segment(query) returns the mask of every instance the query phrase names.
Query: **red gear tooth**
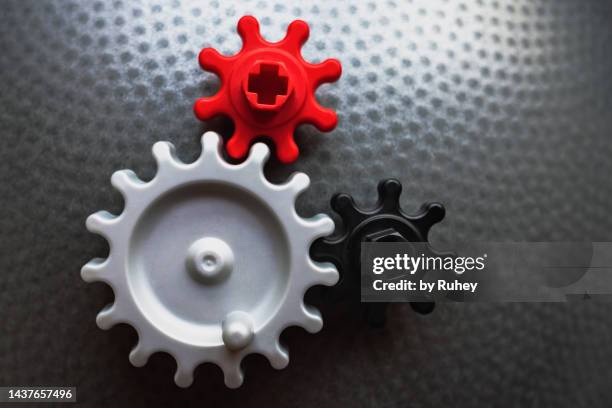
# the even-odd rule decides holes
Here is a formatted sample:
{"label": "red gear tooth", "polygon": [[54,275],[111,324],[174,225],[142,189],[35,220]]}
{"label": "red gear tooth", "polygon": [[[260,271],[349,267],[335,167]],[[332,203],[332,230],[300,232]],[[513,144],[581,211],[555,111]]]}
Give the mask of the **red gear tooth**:
{"label": "red gear tooth", "polygon": [[340,77],[342,72],[341,63],[336,59],[328,59],[318,64],[308,64],[307,69],[309,77],[310,75],[314,80],[314,88],[318,87],[320,84],[325,83],[333,82],[337,81]]}
{"label": "red gear tooth", "polygon": [[276,155],[281,162],[288,163],[295,161],[300,153],[293,138],[294,128],[303,123],[313,123],[320,131],[329,131],[336,127],[337,119],[335,111],[319,106],[313,94],[321,83],[337,81],[341,74],[341,65],[338,60],[329,59],[319,64],[307,63],[301,56],[300,49],[309,36],[308,24],[300,20],[293,21],[288,27],[286,36],[278,43],[270,43],[261,37],[257,20],[251,16],[243,16],[238,23],[238,32],[243,41],[243,48],[235,55],[227,57],[210,48],[203,49],[199,56],[200,66],[205,70],[217,73],[222,83],[219,92],[214,97],[197,99],[193,110],[199,119],[205,120],[220,114],[226,115],[232,119],[236,129],[226,146],[229,155],[237,160],[245,157],[254,139],[261,136],[269,138],[276,146]]}
{"label": "red gear tooth", "polygon": [[298,158],[299,154],[299,149],[293,139],[289,140],[290,139],[284,139],[284,143],[282,147],[278,149],[277,154],[278,160],[285,164],[288,164],[293,162]]}
{"label": "red gear tooth", "polygon": [[226,103],[221,95],[218,94],[214,96],[207,98],[202,98],[198,99],[194,105],[194,112],[197,118],[201,120],[207,120],[212,118],[218,115],[226,115],[227,111],[224,109],[227,104]]}
{"label": "red gear tooth", "polygon": [[200,53],[198,57],[198,61],[202,69],[212,72],[219,76],[223,80],[225,79],[224,76],[226,72],[231,69],[232,59],[222,55],[216,50],[212,48],[204,48]]}
{"label": "red gear tooth", "polygon": [[243,134],[234,134],[227,143],[226,148],[230,157],[236,159],[240,159],[245,158],[247,154],[250,146],[250,139]]}
{"label": "red gear tooth", "polygon": [[239,21],[237,26],[237,30],[243,42],[243,46],[241,52],[251,49],[267,45],[267,42],[263,38],[260,33],[260,29],[259,24],[256,18],[252,16],[243,16]]}
{"label": "red gear tooth", "polygon": [[[298,158],[299,154],[299,149],[295,142],[294,138],[292,134],[294,129],[286,130],[285,133],[278,133],[271,138],[275,141],[276,149],[276,154],[279,161],[286,164],[294,162]],[[291,136],[286,137],[287,132]]]}
{"label": "red gear tooth", "polygon": [[308,24],[301,20],[295,20],[289,25],[287,29],[287,33],[285,37],[278,45],[290,52],[300,52],[302,45],[306,42],[309,37],[309,29]]}
{"label": "red gear tooth", "polygon": [[304,111],[304,118],[303,116],[304,123],[311,123],[319,130],[325,132],[333,130],[337,124],[337,115],[333,110],[326,108],[321,107],[317,102],[313,101],[308,104],[308,105]]}

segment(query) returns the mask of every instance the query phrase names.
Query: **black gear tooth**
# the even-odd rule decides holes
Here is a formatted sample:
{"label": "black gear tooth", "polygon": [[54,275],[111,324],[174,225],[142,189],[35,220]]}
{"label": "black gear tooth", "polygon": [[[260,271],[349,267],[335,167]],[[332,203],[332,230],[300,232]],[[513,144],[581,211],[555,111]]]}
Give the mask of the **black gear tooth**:
{"label": "black gear tooth", "polygon": [[399,200],[401,195],[402,189],[402,185],[400,181],[396,179],[391,178],[391,179],[382,180],[377,186],[378,194],[378,205],[380,210],[388,212],[398,212],[400,208]]}
{"label": "black gear tooth", "polygon": [[446,210],[443,204],[436,202],[434,202],[427,205],[427,211],[428,215],[432,220],[435,223],[442,221],[444,219],[446,212]]}
{"label": "black gear tooth", "polygon": [[435,302],[410,302],[410,305],[413,310],[414,311],[422,315],[426,315],[431,313],[434,311],[435,307]]}
{"label": "black gear tooth", "polygon": [[434,202],[423,205],[422,209],[423,213],[421,218],[424,224],[427,225],[427,229],[431,228],[435,224],[443,220],[445,216],[446,212],[445,207],[440,203]]}
{"label": "black gear tooth", "polygon": [[440,203],[435,202],[431,203],[426,203],[422,205],[417,215],[409,215],[403,214],[402,217],[412,223],[421,233],[425,240],[427,240],[428,233],[432,226],[444,219],[446,211],[444,206]]}
{"label": "black gear tooth", "polygon": [[333,210],[340,214],[348,208],[351,207],[355,207],[354,201],[352,197],[345,193],[337,193],[332,197],[331,202],[331,206]]}
{"label": "black gear tooth", "polygon": [[331,206],[334,211],[340,215],[347,229],[359,223],[363,216],[361,212],[358,208],[354,200],[350,195],[344,193],[340,193],[333,196],[331,200]]}
{"label": "black gear tooth", "polygon": [[313,242],[310,248],[310,253],[313,260],[320,262],[331,262],[336,266],[338,270],[342,269],[342,260],[344,249],[344,241],[333,241],[328,238],[320,238]]}

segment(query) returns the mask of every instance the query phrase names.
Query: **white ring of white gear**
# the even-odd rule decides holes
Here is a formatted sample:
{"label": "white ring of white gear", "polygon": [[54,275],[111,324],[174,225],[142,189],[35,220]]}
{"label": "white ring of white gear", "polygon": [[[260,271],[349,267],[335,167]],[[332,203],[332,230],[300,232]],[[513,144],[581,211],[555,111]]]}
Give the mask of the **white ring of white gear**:
{"label": "white ring of white gear", "polygon": [[[264,355],[275,369],[283,369],[289,362],[288,352],[279,342],[280,333],[289,326],[300,326],[312,333],[320,331],[323,325],[319,310],[304,304],[303,297],[307,289],[316,285],[334,286],[338,279],[338,272],[332,264],[315,262],[308,256],[311,242],[334,231],[334,223],[327,215],[321,214],[309,219],[301,218],[295,210],[295,200],[309,185],[309,176],[297,172],[283,185],[272,184],[264,177],[263,168],[270,154],[268,147],[262,143],[255,144],[245,162],[236,165],[225,162],[221,155],[222,141],[216,133],[208,132],[202,136],[202,155],[194,162],[186,165],[176,157],[173,145],[167,142],[157,142],[152,149],[158,168],[157,175],[149,182],[142,181],[130,170],[117,171],[112,175],[111,183],[123,196],[125,203],[124,211],[118,217],[103,210],[88,217],[86,224],[88,231],[101,235],[109,242],[109,257],[93,259],[82,268],[81,275],[86,282],[101,281],[111,286],[116,299],[98,314],[96,321],[99,328],[108,329],[118,323],[126,323],[135,328],[140,339],[128,357],[133,366],[143,366],[154,352],[165,351],[175,358],[178,367],[174,378],[178,386],[187,387],[193,383],[193,372],[198,365],[205,362],[215,363],[222,369],[226,386],[238,388],[244,380],[240,361],[248,354],[256,353]],[[187,311],[191,303],[203,303],[206,299],[188,298],[188,293],[173,294],[168,285],[156,281],[161,275],[147,281],[147,272],[138,261],[131,258],[146,235],[137,232],[143,223],[139,222],[162,197],[170,196],[183,186],[192,186],[198,183],[216,183],[257,197],[276,217],[286,241],[286,262],[281,289],[262,295],[267,303],[276,303],[271,307],[258,305],[252,310],[242,310],[244,305],[212,322],[198,323],[165,309],[165,303],[155,297],[154,290],[170,291],[172,303],[178,301]],[[233,261],[241,262],[241,253],[228,253],[227,245],[216,238],[202,238],[185,251],[190,254],[209,243],[227,258],[218,266],[214,257],[212,267],[202,266],[207,276],[233,267]],[[220,284],[214,279],[204,282],[193,279],[194,290],[212,290],[207,285],[228,285],[226,276],[219,275]],[[242,275],[237,271],[231,273],[242,279],[231,284],[242,285],[243,277],[252,272],[242,269]],[[164,248],[155,248],[163,258],[161,262],[168,258]],[[179,282],[192,282],[183,275],[175,275]],[[241,305],[240,295],[232,301]],[[257,260],[253,259],[250,264],[257,268]],[[251,290],[243,295],[253,297]],[[187,255],[187,263],[194,260]]]}

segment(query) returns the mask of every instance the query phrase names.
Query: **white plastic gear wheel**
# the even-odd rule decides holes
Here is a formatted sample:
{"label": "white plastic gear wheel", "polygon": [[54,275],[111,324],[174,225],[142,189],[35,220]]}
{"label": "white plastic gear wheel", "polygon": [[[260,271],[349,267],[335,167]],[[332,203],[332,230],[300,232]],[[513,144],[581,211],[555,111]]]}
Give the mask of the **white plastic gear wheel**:
{"label": "white plastic gear wheel", "polygon": [[194,162],[186,165],[177,158],[172,144],[160,141],[153,146],[153,153],[158,165],[158,172],[150,182],[141,181],[131,170],[116,171],[111,178],[112,185],[122,193],[125,203],[124,211],[118,217],[102,210],[88,217],[86,224],[89,231],[101,235],[109,242],[110,252],[106,259],[93,259],[82,268],[81,275],[86,282],[103,281],[112,287],[116,299],[98,314],[96,321],[100,328],[107,329],[118,323],[127,323],[137,330],[139,340],[128,357],[134,366],[143,366],[153,352],[162,351],[171,354],[178,363],[174,382],[183,388],[192,385],[194,368],[205,362],[216,363],[223,371],[226,386],[235,388],[243,384],[241,361],[247,354],[258,353],[264,355],[277,370],[288,365],[288,353],[280,343],[279,336],[288,326],[300,326],[313,334],[322,328],[322,319],[317,309],[304,304],[303,297],[308,288],[315,285],[334,285],[338,279],[337,270],[331,265],[312,261],[308,250],[314,240],[332,233],[335,223],[323,213],[310,219],[301,218],[295,211],[295,198],[309,186],[309,178],[303,173],[295,173],[286,184],[271,184],[262,172],[270,152],[265,144],[255,143],[246,162],[236,165],[226,163],[221,156],[221,139],[216,133],[208,132],[202,136],[202,155]]}

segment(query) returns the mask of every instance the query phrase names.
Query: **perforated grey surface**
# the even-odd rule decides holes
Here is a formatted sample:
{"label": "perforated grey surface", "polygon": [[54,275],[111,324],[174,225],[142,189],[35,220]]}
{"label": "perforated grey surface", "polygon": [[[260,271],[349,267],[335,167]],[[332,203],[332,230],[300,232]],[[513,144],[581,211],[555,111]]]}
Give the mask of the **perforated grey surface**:
{"label": "perforated grey surface", "polygon": [[156,172],[149,148],[158,140],[173,141],[184,161],[194,160],[199,151],[199,135],[209,127],[228,135],[232,125],[221,119],[203,126],[190,111],[195,98],[216,92],[218,79],[198,68],[196,55],[203,46],[213,46],[228,54],[240,49],[235,24],[244,13],[259,17],[266,38],[278,41],[292,18],[303,18],[311,24],[311,38],[302,51],[309,61],[338,57],[345,68],[341,81],[318,90],[319,101],[338,110],[340,122],[336,131],[324,135],[307,125],[299,130],[300,159],[292,166],[268,165],[271,179],[279,181],[296,169],[311,175],[312,187],[298,203],[303,216],[329,210],[328,199],[336,191],[350,192],[363,204],[374,203],[377,180],[394,175],[404,183],[403,207],[409,210],[430,199],[445,203],[448,217],[432,231],[431,239],[439,248],[455,240],[612,240],[612,142],[612,3],[605,1],[503,1],[307,2],[151,1],[69,2],[3,0],[0,15],[0,138],[0,385],[76,385],[81,404],[142,406],[186,404],[194,405],[287,406],[473,407],[478,406],[607,407],[612,402],[612,305],[441,305],[431,316],[418,317],[405,305],[392,306],[386,330],[367,329],[356,314],[324,306],[325,329],[315,336],[290,328],[283,337],[291,349],[291,364],[283,371],[274,371],[261,356],[246,358],[246,384],[236,392],[224,389],[220,371],[212,366],[199,367],[193,387],[183,391],[172,385],[173,361],[168,355],[155,355],[145,368],[133,368],[126,357],[137,337],[127,326],[104,332],[95,327],[94,315],[113,295],[103,284],[87,285],[79,279],[79,269],[88,259],[107,253],[105,241],[86,232],[84,218],[99,208],[120,212],[122,201],[108,181],[114,169],[132,168],[145,180]]}

